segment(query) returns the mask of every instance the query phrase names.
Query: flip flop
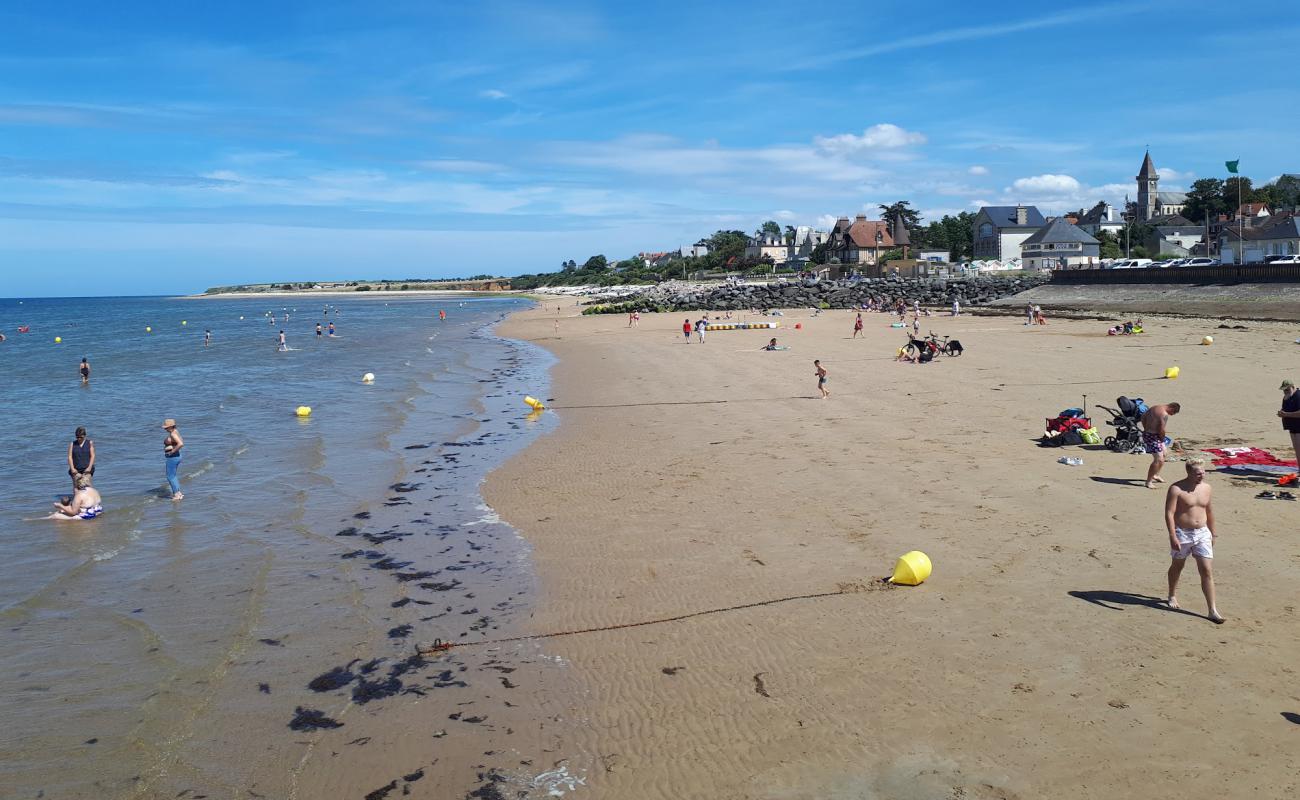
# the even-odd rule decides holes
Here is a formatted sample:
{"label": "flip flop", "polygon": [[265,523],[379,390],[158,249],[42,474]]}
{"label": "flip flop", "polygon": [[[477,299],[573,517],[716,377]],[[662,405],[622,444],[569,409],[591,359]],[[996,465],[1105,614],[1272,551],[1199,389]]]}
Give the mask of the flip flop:
{"label": "flip flop", "polygon": [[1296,496],[1288,491],[1283,491],[1278,494],[1278,498],[1283,500],[1292,501],[1296,501]]}
{"label": "flip flop", "polygon": [[1273,492],[1265,490],[1256,495],[1256,499],[1276,499],[1277,496]]}

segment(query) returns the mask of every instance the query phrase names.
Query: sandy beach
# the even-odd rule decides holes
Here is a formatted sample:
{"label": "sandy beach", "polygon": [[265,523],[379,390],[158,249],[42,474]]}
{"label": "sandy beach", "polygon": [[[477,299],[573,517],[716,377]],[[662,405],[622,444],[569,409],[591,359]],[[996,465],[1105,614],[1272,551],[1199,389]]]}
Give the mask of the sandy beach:
{"label": "sandy beach", "polygon": [[[1223,626],[1207,622],[1194,568],[1183,573],[1181,614],[1163,607],[1168,551],[1162,516],[1164,493],[1141,486],[1148,458],[1086,448],[1038,448],[1044,418],[1082,402],[1111,404],[1121,394],[1184,404],[1169,431],[1187,450],[1244,443],[1292,457],[1277,411],[1280,379],[1299,375],[1295,325],[1251,322],[1245,330],[1218,329],[1215,321],[1149,318],[1144,336],[1106,337],[1107,323],[1067,320],[1027,329],[1018,317],[929,317],[922,326],[961,339],[966,355],[921,366],[893,362],[904,336],[885,314],[866,314],[866,337],[853,341],[851,312],[788,314],[775,334],[788,351],[761,352],[767,332],[714,332],[703,345],[681,341],[682,315],[644,315],[637,330],[622,316],[577,317],[552,305],[516,314],[499,333],[540,343],[558,356],[550,405],[561,424],[487,479],[483,495],[533,546],[541,593],[529,633],[616,626],[720,610],[676,621],[542,640],[543,649],[565,662],[583,691],[564,698],[565,753],[588,763],[586,796],[604,798],[942,798],[1291,797],[1300,789],[1300,711],[1295,573],[1300,503],[1254,499],[1261,482],[1212,473],[1219,534],[1215,564]],[[933,577],[916,589],[880,585],[900,553],[920,548],[934,561]],[[818,400],[812,359],[829,370],[831,399]],[[1085,460],[1080,468],[1056,463],[1067,452]],[[1177,460],[1164,469],[1171,481],[1184,473]],[[1182,368],[1177,381],[1160,377],[1173,364]],[[1089,408],[1099,428],[1109,416]]]}

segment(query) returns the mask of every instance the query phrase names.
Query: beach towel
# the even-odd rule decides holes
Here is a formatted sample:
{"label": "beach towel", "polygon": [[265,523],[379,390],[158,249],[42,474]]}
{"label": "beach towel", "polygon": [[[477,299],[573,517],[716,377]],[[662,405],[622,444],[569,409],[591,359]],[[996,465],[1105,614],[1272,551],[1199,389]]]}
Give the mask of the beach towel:
{"label": "beach towel", "polygon": [[1295,468],[1297,464],[1296,460],[1280,459],[1264,449],[1252,447],[1234,447],[1230,448],[1206,448],[1207,452],[1214,456],[1212,463],[1217,467],[1252,466],[1285,467]]}

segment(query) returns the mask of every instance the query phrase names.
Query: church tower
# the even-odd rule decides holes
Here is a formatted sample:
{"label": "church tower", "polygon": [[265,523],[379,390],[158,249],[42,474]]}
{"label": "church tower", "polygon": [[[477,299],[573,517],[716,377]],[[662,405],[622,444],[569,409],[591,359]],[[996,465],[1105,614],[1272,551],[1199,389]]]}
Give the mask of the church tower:
{"label": "church tower", "polygon": [[1136,179],[1137,183],[1137,212],[1138,220],[1144,222],[1156,216],[1158,175],[1148,150]]}

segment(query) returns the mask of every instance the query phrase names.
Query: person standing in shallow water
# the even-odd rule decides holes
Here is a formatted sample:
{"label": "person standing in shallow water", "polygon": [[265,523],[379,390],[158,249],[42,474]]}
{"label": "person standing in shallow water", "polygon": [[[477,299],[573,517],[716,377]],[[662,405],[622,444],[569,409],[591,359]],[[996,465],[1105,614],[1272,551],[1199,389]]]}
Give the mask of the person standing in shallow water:
{"label": "person standing in shallow water", "polygon": [[88,384],[90,379],[91,369],[87,358],[83,357],[80,364],[79,370],[81,378],[81,383],[84,385]]}
{"label": "person standing in shallow water", "polygon": [[72,480],[75,493],[77,479],[82,475],[93,476],[95,471],[95,454],[94,443],[87,438],[87,433],[85,427],[78,427],[74,434],[74,441],[70,442],[67,455],[68,465],[68,473]]}
{"label": "person standing in shallow water", "polygon": [[171,499],[177,502],[185,497],[181,491],[177,472],[181,463],[184,441],[177,428],[176,420],[168,418],[162,424],[163,429],[167,431],[167,435],[164,440],[164,451],[167,480],[172,494]]}

